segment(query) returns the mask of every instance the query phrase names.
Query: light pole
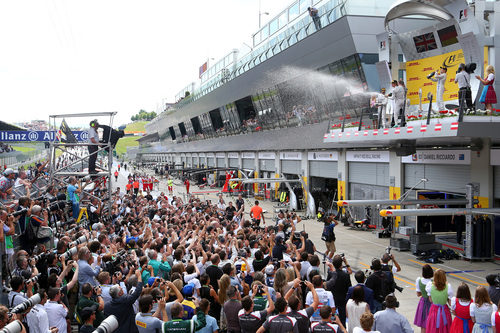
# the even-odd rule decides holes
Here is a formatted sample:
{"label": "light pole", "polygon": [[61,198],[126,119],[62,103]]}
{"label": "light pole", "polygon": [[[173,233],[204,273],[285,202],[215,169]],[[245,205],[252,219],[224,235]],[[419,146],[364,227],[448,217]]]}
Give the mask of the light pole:
{"label": "light pole", "polygon": [[259,30],[261,27],[261,16],[264,15],[269,15],[269,12],[261,12],[261,0],[259,0]]}

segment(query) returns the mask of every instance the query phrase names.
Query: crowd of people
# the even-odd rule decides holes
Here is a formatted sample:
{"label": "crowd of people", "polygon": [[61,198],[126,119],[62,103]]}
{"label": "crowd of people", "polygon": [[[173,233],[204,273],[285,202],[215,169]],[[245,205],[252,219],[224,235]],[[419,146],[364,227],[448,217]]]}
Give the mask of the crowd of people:
{"label": "crowd of people", "polygon": [[[239,196],[233,203],[221,196],[214,202],[190,196],[186,201],[170,192],[153,197],[150,191],[122,191],[118,188],[109,194],[97,176],[91,190],[77,178],[70,177],[67,186],[49,185],[46,195],[35,198],[26,195],[12,202],[8,189],[0,189],[6,200],[0,210],[0,236],[5,262],[2,268],[4,288],[9,293],[4,305],[0,307],[0,329],[9,323],[20,323],[31,332],[70,332],[77,324],[80,332],[92,332],[102,324],[110,332],[348,332],[414,332],[408,320],[397,311],[398,302],[394,293],[397,286],[393,277],[401,268],[393,254],[386,253],[371,262],[371,275],[362,270],[353,271],[346,255],[336,252],[334,230],[336,223],[334,216],[326,216],[324,238],[328,251],[323,257],[305,231],[299,232],[301,221],[295,212],[281,211],[274,220],[264,219],[264,213],[258,202],[251,204]],[[434,270],[426,264],[416,284],[420,300],[413,323],[429,332],[460,332],[467,326],[470,332],[492,332],[499,319],[496,304],[500,293],[498,279],[490,279],[490,292],[483,287],[476,288],[474,300],[466,284],[461,285],[455,295],[442,270]],[[75,219],[83,207],[87,208],[89,218],[76,223]],[[44,174],[45,165],[41,165],[33,174]],[[0,181],[12,180],[8,171]],[[131,174],[132,184],[141,177]]]}

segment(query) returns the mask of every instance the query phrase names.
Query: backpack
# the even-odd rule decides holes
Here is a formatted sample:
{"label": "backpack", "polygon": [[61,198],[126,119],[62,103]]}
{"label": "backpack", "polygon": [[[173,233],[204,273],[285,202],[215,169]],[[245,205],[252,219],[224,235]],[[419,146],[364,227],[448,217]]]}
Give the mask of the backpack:
{"label": "backpack", "polygon": [[393,293],[394,291],[393,287],[394,283],[394,278],[393,280],[392,272],[382,271],[374,273],[376,277],[380,280],[380,287],[377,294],[374,295],[374,297],[378,302],[382,303],[385,299],[386,296]]}
{"label": "backpack", "polygon": [[335,241],[335,235],[333,230],[333,226],[332,228],[330,223],[329,225],[325,225],[323,231],[321,238],[323,241],[328,242]]}
{"label": "backpack", "polygon": [[25,231],[25,240],[29,242],[32,242],[36,240],[39,227],[37,227],[35,228],[30,220],[28,223],[28,224]]}

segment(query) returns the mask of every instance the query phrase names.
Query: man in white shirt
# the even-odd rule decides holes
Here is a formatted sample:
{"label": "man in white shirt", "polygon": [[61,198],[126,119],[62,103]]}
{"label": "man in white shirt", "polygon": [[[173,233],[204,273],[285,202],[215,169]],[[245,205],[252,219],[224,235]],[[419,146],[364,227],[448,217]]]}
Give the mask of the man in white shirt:
{"label": "man in white shirt", "polygon": [[95,166],[97,158],[98,145],[99,141],[99,137],[97,133],[97,130],[99,126],[97,119],[94,120],[90,122],[90,127],[88,131],[88,143],[92,145],[88,145],[88,150],[90,155],[89,157],[89,161],[88,170],[90,174],[95,173],[96,173],[96,166]]}
{"label": "man in white shirt", "polygon": [[47,293],[49,301],[44,305],[49,321],[49,327],[55,327],[61,332],[67,332],[67,324],[66,317],[68,313],[68,309],[64,304],[60,302],[61,293],[59,288],[50,288]]}
{"label": "man in white shirt", "polygon": [[[317,309],[310,318],[311,322],[319,322],[322,320],[320,314],[320,310],[322,307],[327,305],[331,307],[334,314],[335,310],[335,304],[334,300],[333,295],[330,291],[326,291],[323,287],[323,280],[320,274],[313,277],[312,282],[317,293],[320,302]],[[314,301],[312,292],[309,291],[306,296],[306,308],[312,305]]]}
{"label": "man in white shirt", "polygon": [[41,298],[40,303],[36,304],[27,315],[26,318],[27,324],[29,328],[30,333],[58,333],[59,331],[57,327],[49,327],[49,321],[48,316],[46,310],[44,306],[47,300],[47,295],[44,289],[40,289],[39,293]]}
{"label": "man in white shirt", "polygon": [[401,80],[398,85],[394,87],[393,91],[394,105],[394,111],[393,109],[394,117],[394,122],[396,127],[400,126],[402,119],[400,122],[401,111],[404,105],[405,101],[405,89],[404,84]]}

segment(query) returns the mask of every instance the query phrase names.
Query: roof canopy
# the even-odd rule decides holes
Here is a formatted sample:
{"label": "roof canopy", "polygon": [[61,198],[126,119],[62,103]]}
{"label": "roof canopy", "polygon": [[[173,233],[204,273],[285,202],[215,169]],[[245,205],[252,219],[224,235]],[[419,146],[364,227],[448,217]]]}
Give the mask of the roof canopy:
{"label": "roof canopy", "polygon": [[451,2],[447,0],[435,1],[431,4],[429,1],[419,0],[403,0],[396,3],[391,7],[386,15],[384,24],[386,31],[389,31],[389,22],[402,17],[414,15],[419,15],[435,19],[441,21],[446,21],[452,19],[453,17],[446,9],[441,6]]}

